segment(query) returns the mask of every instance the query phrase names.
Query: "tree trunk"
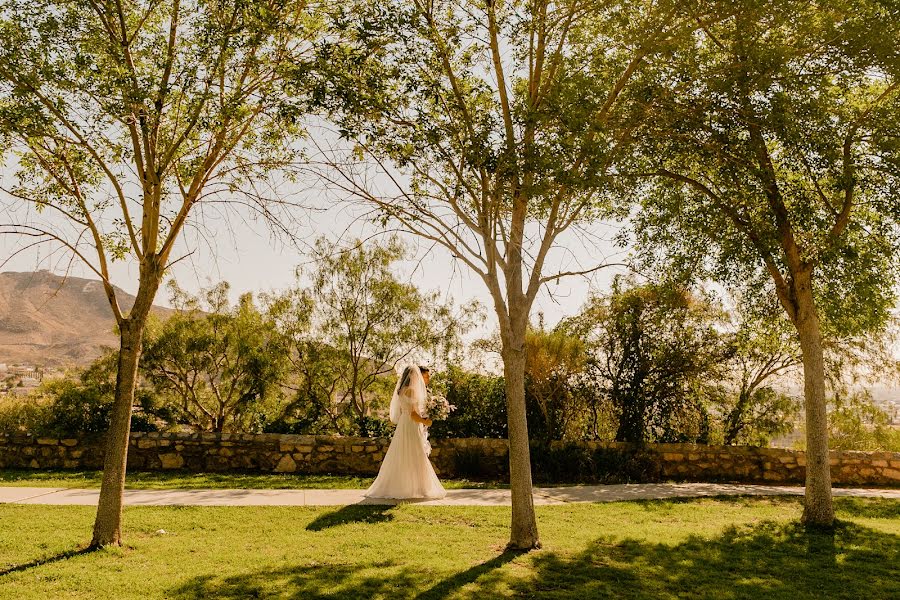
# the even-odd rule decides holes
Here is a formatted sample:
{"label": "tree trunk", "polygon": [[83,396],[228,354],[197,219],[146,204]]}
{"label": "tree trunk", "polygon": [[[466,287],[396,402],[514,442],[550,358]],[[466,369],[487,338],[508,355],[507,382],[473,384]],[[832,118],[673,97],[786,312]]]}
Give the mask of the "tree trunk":
{"label": "tree trunk", "polygon": [[726,421],[723,445],[732,445],[735,441],[741,432],[746,409],[749,404],[750,391],[742,388],[736,405],[729,414]]}
{"label": "tree trunk", "polygon": [[110,545],[121,545],[121,526],[123,498],[132,412],[144,329],[162,274],[160,270],[142,264],[139,288],[135,302],[129,315],[120,325],[120,348],[118,360],[115,396],[105,443],[104,469],[91,546],[95,548]]}
{"label": "tree trunk", "polygon": [[523,327],[521,332],[517,331],[505,336],[502,353],[507,401],[510,477],[512,511],[510,541],[507,548],[514,550],[528,550],[540,547],[533,501],[529,438],[526,414],[525,391],[525,347],[524,343],[525,333]]}
{"label": "tree trunk", "polygon": [[794,287],[797,304],[796,325],[799,334],[804,374],[804,387],[806,422],[806,480],[805,503],[802,521],[807,524],[829,527],[833,525],[834,515],[832,503],[825,386],[825,374],[821,330],[811,287],[811,278],[807,277]]}

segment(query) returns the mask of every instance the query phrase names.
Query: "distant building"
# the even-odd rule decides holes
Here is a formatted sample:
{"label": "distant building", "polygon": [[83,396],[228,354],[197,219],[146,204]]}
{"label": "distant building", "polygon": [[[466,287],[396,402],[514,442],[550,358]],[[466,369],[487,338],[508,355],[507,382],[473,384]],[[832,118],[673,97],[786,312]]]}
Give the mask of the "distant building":
{"label": "distant building", "polygon": [[20,377],[20,381],[23,387],[34,387],[38,386],[41,382],[41,378],[37,376],[25,375]]}

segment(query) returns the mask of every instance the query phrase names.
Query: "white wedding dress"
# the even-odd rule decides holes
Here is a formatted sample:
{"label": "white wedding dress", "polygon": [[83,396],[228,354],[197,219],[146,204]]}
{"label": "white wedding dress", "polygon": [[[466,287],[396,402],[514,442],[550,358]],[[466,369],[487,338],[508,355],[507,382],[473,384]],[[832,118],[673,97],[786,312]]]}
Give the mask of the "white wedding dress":
{"label": "white wedding dress", "polygon": [[[446,493],[438,478],[428,457],[430,449],[427,439],[424,425],[413,420],[411,414],[414,409],[419,415],[424,414],[424,382],[415,382],[415,376],[421,377],[417,367],[412,367],[415,371],[411,387],[414,391],[411,395],[395,392],[391,408],[391,420],[396,422],[397,426],[380,468],[377,478],[365,493],[365,497],[376,498],[403,499],[442,499]],[[398,391],[401,386],[398,382]]]}

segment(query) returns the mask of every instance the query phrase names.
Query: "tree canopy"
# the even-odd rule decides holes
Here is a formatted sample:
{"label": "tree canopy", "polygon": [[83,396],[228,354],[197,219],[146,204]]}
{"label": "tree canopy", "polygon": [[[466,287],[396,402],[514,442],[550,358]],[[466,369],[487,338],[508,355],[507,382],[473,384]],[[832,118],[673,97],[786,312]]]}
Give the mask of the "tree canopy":
{"label": "tree canopy", "polygon": [[749,0],[735,4],[735,13],[714,22],[701,22],[692,43],[677,47],[668,60],[657,62],[654,84],[647,88],[647,101],[656,108],[641,130],[643,166],[635,170],[655,183],[644,194],[634,224],[649,255],[701,277],[709,275],[761,301],[775,297],[796,330],[803,360],[808,459],[804,520],[824,526],[833,523],[828,460],[824,339],[874,331],[883,327],[897,298],[896,285],[900,271],[900,163],[898,149],[900,121],[900,50],[898,43],[898,9],[893,3],[834,0],[813,3]]}
{"label": "tree canopy", "polygon": [[639,93],[647,57],[663,52],[694,27],[695,12],[681,10],[681,3],[632,1],[610,4],[577,0],[562,3],[522,2],[360,0],[347,5],[334,33],[341,42],[324,46],[320,60],[327,65],[315,98],[336,125],[340,140],[323,151],[321,172],[329,183],[374,208],[377,217],[440,247],[467,266],[487,286],[499,324],[507,394],[513,515],[510,547],[531,548],[539,544],[533,508],[524,389],[525,338],[534,301],[546,284],[567,276],[591,273],[608,265],[604,260],[558,267],[555,260],[565,254],[560,237],[579,226],[628,212],[625,203],[616,202],[616,163],[627,154],[644,111]]}

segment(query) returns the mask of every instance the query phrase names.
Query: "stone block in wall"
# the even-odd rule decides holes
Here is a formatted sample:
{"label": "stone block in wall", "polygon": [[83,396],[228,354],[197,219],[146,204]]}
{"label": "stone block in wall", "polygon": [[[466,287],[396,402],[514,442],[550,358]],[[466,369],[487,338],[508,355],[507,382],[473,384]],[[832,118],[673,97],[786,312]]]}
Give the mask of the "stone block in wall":
{"label": "stone block in wall", "polygon": [[231,466],[231,462],[228,457],[217,456],[215,457],[211,457],[206,461],[205,466],[206,470],[217,472],[225,472],[229,470]]}
{"label": "stone block in wall", "polygon": [[162,469],[178,469],[183,467],[185,463],[184,457],[177,453],[164,453],[159,455],[160,464]]}
{"label": "stone block in wall", "polygon": [[[371,474],[377,471],[390,440],[385,438],[197,433],[136,433],[132,437],[129,453],[129,469],[241,470],[269,472],[276,471],[286,455],[294,462],[294,472]],[[652,479],[662,477],[684,480],[789,482],[802,483],[805,472],[806,458],[804,452],[782,449],[665,444],[637,447],[627,444],[591,441],[574,443],[554,442],[549,445],[560,452],[572,447],[578,453],[609,453],[611,458],[618,453],[642,461],[640,477]],[[0,466],[23,468],[35,463],[40,467],[97,468],[102,466],[102,442],[97,438],[69,438],[63,439],[18,435],[0,435]],[[499,439],[473,439],[441,440],[433,440],[431,460],[442,476],[458,475],[462,465],[466,474],[503,479],[508,470],[508,441]],[[832,452],[830,458],[834,483],[854,485],[900,483],[900,453]]]}
{"label": "stone block in wall", "polygon": [[290,455],[286,454],[287,455],[282,456],[275,467],[274,471],[280,473],[292,473],[296,471],[297,466],[295,461]]}

